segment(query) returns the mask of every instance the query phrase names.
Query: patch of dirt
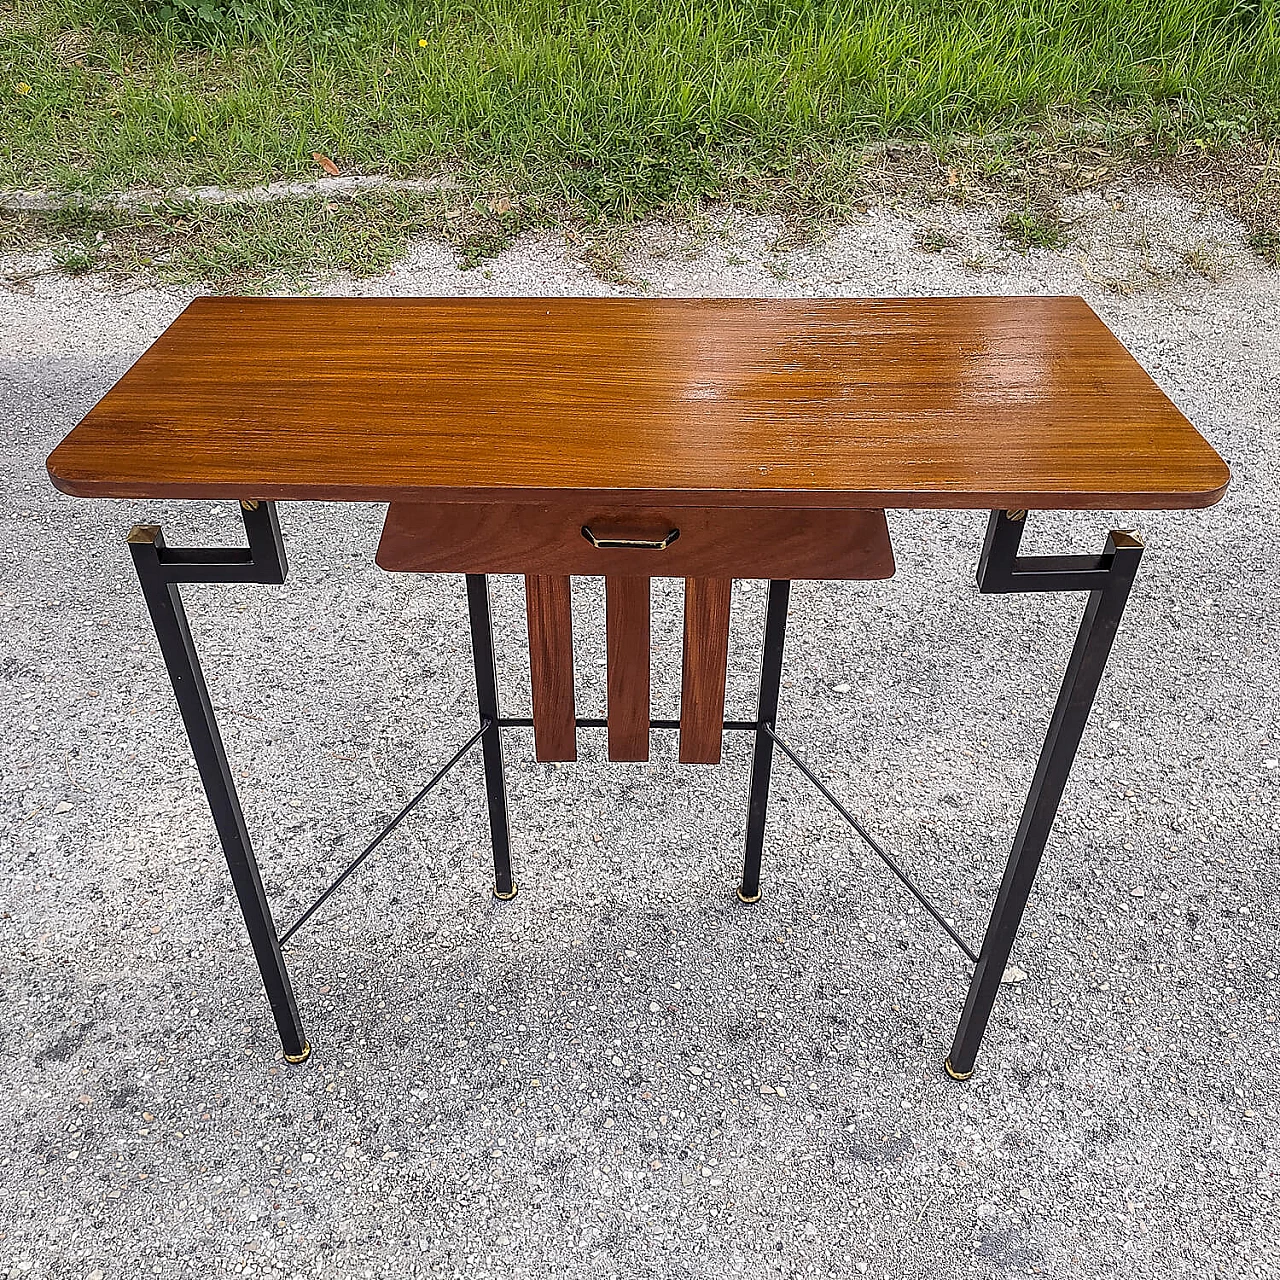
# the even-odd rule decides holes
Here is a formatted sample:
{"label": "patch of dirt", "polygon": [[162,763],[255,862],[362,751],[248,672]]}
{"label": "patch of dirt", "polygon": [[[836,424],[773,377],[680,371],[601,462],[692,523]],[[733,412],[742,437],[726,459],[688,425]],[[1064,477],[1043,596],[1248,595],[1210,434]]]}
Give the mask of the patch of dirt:
{"label": "patch of dirt", "polygon": [[[1152,148],[1116,151],[1091,142],[986,138],[957,141],[941,151],[924,144],[892,142],[853,153],[839,179],[794,177],[774,191],[745,186],[722,206],[673,209],[672,216],[611,224],[587,220],[571,211],[523,204],[514,196],[468,191],[458,177],[410,183],[360,175],[267,185],[239,191],[220,188],[122,192],[85,205],[43,192],[0,192],[0,250],[8,252],[8,287],[21,287],[34,269],[32,251],[51,249],[54,269],[73,274],[104,271],[120,279],[189,281],[195,270],[210,288],[255,288],[254,244],[240,226],[278,206],[280,219],[295,221],[286,210],[324,209],[312,264],[303,245],[268,261],[269,236],[262,234],[261,287],[284,287],[348,266],[361,253],[352,222],[381,237],[378,254],[367,254],[374,272],[411,237],[430,234],[451,247],[465,268],[491,263],[524,234],[558,227],[571,253],[603,283],[643,292],[650,287],[645,264],[705,252],[712,224],[729,206],[770,220],[767,270],[777,281],[788,278],[790,257],[876,210],[902,215],[915,224],[914,249],[921,254],[958,255],[972,273],[988,271],[1008,254],[1060,250],[1076,258],[1089,279],[1124,295],[1191,274],[1215,282],[1255,255],[1280,265],[1280,149],[1259,142],[1211,152],[1193,148],[1174,154]],[[193,254],[193,230],[205,225],[214,248]],[[245,244],[234,256],[219,251],[229,239]],[[337,248],[326,255],[324,224]],[[195,268],[175,266],[185,255],[195,259]]]}

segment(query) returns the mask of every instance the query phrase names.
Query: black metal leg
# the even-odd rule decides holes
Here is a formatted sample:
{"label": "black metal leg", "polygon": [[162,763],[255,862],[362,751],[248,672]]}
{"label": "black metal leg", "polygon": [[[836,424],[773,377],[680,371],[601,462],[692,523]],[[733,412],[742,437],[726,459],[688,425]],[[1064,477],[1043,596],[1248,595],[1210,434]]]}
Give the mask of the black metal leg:
{"label": "black metal leg", "polygon": [[467,574],[466,581],[479,714],[482,725],[487,724],[482,741],[482,748],[494,866],[494,897],[509,901],[518,890],[512,874],[504,769],[500,733],[497,680],[494,654],[488,581],[486,575]]}
{"label": "black metal leg", "polygon": [[771,580],[769,584],[751,778],[742,882],[737,892],[740,901],[749,905],[759,901],[761,861],[766,824],[774,739],[764,728],[774,729],[777,715],[790,584],[788,580]]}
{"label": "black metal leg", "polygon": [[[1142,543],[1126,532],[1111,533],[1103,557],[1016,557],[1021,521],[1005,513],[993,513],[978,582],[984,591],[1054,590],[1092,587],[990,920],[946,1067],[953,1079],[969,1079],[1032,886],[1122,615],[1142,553]],[[1064,585],[1073,574],[1079,581]]]}
{"label": "black metal leg", "polygon": [[285,569],[274,511],[265,503],[244,508],[251,549],[199,552],[166,549],[159,527],[136,525],[127,539],[231,876],[287,1060],[299,1064],[310,1054],[270,910],[180,596],[177,581],[283,581]]}

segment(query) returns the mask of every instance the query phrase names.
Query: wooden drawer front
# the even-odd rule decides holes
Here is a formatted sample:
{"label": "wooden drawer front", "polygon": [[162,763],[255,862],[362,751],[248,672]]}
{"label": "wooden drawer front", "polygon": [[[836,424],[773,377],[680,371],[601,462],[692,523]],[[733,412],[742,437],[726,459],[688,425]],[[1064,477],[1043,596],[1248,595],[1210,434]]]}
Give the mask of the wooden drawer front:
{"label": "wooden drawer front", "polygon": [[[885,515],[882,510],[678,507],[635,509],[583,506],[580,512],[541,504],[507,503],[395,503],[390,504],[376,558],[378,566],[393,571],[806,579],[875,579],[893,576],[894,563]],[[678,535],[663,549],[597,547],[583,534],[584,526],[598,539],[663,541],[678,529]]]}

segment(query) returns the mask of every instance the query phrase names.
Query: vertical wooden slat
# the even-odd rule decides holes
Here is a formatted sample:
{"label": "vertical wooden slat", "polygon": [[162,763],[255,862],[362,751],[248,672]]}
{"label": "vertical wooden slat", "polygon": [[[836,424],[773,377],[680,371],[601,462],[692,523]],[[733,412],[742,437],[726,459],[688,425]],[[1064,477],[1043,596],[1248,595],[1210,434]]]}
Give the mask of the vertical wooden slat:
{"label": "vertical wooden slat", "polygon": [[719,763],[721,756],[727,666],[732,578],[685,578],[684,641],[679,759],[684,763]]}
{"label": "vertical wooden slat", "polygon": [[608,757],[617,761],[645,761],[649,759],[650,709],[650,579],[646,577],[606,576],[607,681]]}
{"label": "vertical wooden slat", "polygon": [[566,575],[525,575],[525,583],[536,759],[540,761],[575,761],[576,757],[575,699],[570,578]]}

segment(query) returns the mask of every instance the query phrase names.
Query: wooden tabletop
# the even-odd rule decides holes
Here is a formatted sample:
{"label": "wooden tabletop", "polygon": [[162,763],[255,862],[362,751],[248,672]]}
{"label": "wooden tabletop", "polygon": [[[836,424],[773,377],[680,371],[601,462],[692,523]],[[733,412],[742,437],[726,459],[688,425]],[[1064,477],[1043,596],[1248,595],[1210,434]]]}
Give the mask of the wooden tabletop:
{"label": "wooden tabletop", "polygon": [[1229,482],[1226,465],[1080,298],[984,297],[904,300],[304,299],[201,298],[193,302],[55,450],[47,466],[58,488],[80,496],[452,501],[581,499],[745,506],[1013,508],[1173,508],[1209,506]]}

